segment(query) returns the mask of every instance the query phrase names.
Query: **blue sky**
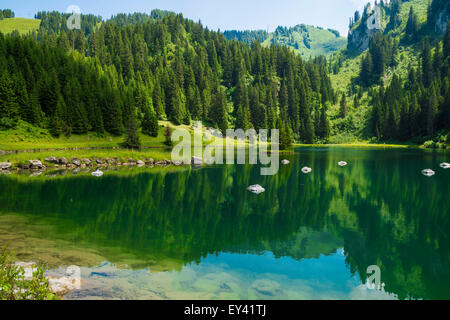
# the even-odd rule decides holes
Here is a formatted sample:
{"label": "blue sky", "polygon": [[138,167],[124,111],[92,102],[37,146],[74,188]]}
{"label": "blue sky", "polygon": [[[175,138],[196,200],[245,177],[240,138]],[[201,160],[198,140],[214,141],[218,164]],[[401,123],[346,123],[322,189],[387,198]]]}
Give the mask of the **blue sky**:
{"label": "blue sky", "polygon": [[138,0],[45,0],[33,1],[27,0],[2,0],[0,7],[11,9],[16,12],[16,16],[32,18],[36,12],[52,10],[65,12],[69,5],[78,5],[83,13],[92,13],[107,18],[116,13],[148,12],[156,8],[183,13],[184,16],[196,21],[201,20],[203,24],[214,30],[247,29],[268,29],[272,32],[278,25],[287,26],[292,26],[302,23],[336,29],[346,36],[348,29],[348,20],[357,8],[361,9],[368,0],[220,0]]}

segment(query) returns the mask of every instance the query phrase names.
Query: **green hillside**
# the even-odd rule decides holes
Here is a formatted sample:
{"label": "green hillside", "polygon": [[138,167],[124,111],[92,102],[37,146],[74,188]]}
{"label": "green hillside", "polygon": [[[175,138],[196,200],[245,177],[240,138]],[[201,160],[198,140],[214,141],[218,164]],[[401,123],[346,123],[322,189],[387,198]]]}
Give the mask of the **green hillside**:
{"label": "green hillside", "polygon": [[16,30],[21,34],[28,34],[28,33],[39,29],[40,24],[40,20],[35,19],[19,18],[8,18],[6,19],[0,20],[0,32],[5,33],[3,34],[8,34]]}
{"label": "green hillside", "polygon": [[[342,96],[329,110],[332,135],[332,142],[342,142],[369,141],[374,135],[379,139],[391,141],[405,140],[405,136],[412,136],[415,143],[421,143],[427,140],[445,140],[449,130],[440,130],[445,120],[431,120],[416,132],[416,128],[404,128],[405,124],[410,122],[410,118],[432,119],[447,114],[448,85],[445,79],[445,45],[442,41],[445,34],[438,32],[438,23],[449,13],[450,4],[442,0],[435,0],[430,3],[426,0],[412,0],[408,1],[394,0],[387,4],[380,5],[382,30],[370,30],[365,26],[375,14],[374,10],[367,6],[361,15],[355,15],[348,42],[348,48],[332,55],[330,63],[330,77],[334,88]],[[381,108],[384,119],[378,120],[388,133],[377,133],[376,125],[373,121],[381,112],[376,108]],[[422,63],[425,55],[433,66],[428,72]],[[383,92],[385,89],[396,92],[394,96],[389,97]],[[409,111],[417,106],[417,102],[420,107],[415,111]],[[424,50],[425,44],[432,48]],[[344,104],[346,111],[342,117]],[[442,91],[440,97],[438,91]]]}
{"label": "green hillside", "polygon": [[326,56],[341,49],[346,47],[347,42],[346,38],[340,36],[339,31],[301,24],[290,28],[279,26],[274,32],[270,33],[261,30],[251,31],[225,31],[224,34],[226,38],[230,40],[235,39],[250,44],[254,41],[258,41],[262,42],[264,46],[268,47],[273,44],[286,46],[293,48],[295,52],[306,58],[314,57],[322,55]]}

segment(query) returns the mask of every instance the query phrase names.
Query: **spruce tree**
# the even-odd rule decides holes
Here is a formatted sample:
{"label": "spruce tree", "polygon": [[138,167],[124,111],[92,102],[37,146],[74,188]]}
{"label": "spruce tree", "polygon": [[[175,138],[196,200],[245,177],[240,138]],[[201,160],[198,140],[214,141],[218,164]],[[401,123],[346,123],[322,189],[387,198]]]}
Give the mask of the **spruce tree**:
{"label": "spruce tree", "polygon": [[159,132],[159,127],[158,120],[156,114],[153,109],[147,108],[145,112],[144,117],[142,123],[142,133],[152,137],[157,137]]}
{"label": "spruce tree", "polygon": [[347,116],[347,105],[345,93],[343,93],[341,98],[340,105],[340,115],[343,119],[344,118]]}
{"label": "spruce tree", "polygon": [[133,149],[139,149],[141,148],[141,144],[138,132],[138,127],[136,119],[136,116],[132,113],[129,118],[129,121],[126,133],[126,137],[124,142],[123,144],[126,148]]}

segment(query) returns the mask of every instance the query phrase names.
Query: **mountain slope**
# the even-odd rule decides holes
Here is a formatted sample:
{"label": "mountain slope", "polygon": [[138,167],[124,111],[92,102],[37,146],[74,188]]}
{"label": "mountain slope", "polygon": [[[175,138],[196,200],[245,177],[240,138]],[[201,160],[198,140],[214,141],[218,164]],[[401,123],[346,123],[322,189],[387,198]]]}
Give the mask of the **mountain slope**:
{"label": "mountain slope", "polygon": [[1,20],[0,21],[0,32],[7,34],[17,30],[20,34],[28,34],[29,32],[36,31],[39,29],[40,24],[40,20],[36,19],[18,18],[9,18]]}
{"label": "mountain slope", "polygon": [[295,52],[305,58],[316,57],[322,55],[326,56],[345,47],[347,42],[346,38],[340,36],[339,31],[301,24],[290,28],[279,26],[274,32],[270,33],[262,30],[252,31],[239,31],[233,30],[224,32],[224,36],[230,40],[235,39],[250,44],[254,41],[262,42],[264,46],[268,47],[273,44],[286,46],[294,49]]}
{"label": "mountain slope", "polygon": [[[334,55],[330,62],[331,79],[334,89],[339,91],[341,98],[329,111],[332,135],[333,142],[350,142],[355,140],[412,141],[419,143],[432,139],[437,142],[446,140],[450,122],[449,115],[449,88],[447,75],[448,55],[448,44],[443,43],[443,23],[447,26],[450,6],[446,0],[433,0],[430,4],[425,0],[415,0],[405,1],[393,0],[389,4],[383,3],[375,9],[367,5],[362,15],[355,14],[348,39],[348,48]],[[369,28],[377,13],[380,18],[377,28]]]}

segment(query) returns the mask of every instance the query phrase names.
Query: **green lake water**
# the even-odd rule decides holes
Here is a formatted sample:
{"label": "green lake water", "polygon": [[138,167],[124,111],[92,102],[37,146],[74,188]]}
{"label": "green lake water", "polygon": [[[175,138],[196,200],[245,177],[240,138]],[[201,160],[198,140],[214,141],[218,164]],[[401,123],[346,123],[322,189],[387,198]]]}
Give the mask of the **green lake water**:
{"label": "green lake water", "polygon": [[[62,274],[68,265],[79,265],[82,271],[82,288],[70,293],[65,299],[396,299],[450,299],[450,171],[438,167],[441,162],[450,162],[449,152],[431,152],[415,149],[298,148],[294,154],[282,156],[292,162],[282,167],[276,176],[260,176],[260,166],[243,165],[207,167],[195,170],[190,168],[152,169],[124,169],[108,172],[101,178],[92,177],[89,173],[49,172],[30,177],[30,173],[18,173],[0,176],[0,246],[8,246],[20,261],[38,261],[46,263],[51,269],[50,274]],[[380,267],[384,290],[370,290],[366,285],[368,267],[373,265]],[[267,190],[256,196],[245,189],[252,184],[259,184]],[[426,177],[420,172],[428,167],[437,173],[432,177]],[[300,170],[305,166],[312,167],[312,174],[303,174]],[[349,166],[341,167],[336,163],[347,160]]]}

